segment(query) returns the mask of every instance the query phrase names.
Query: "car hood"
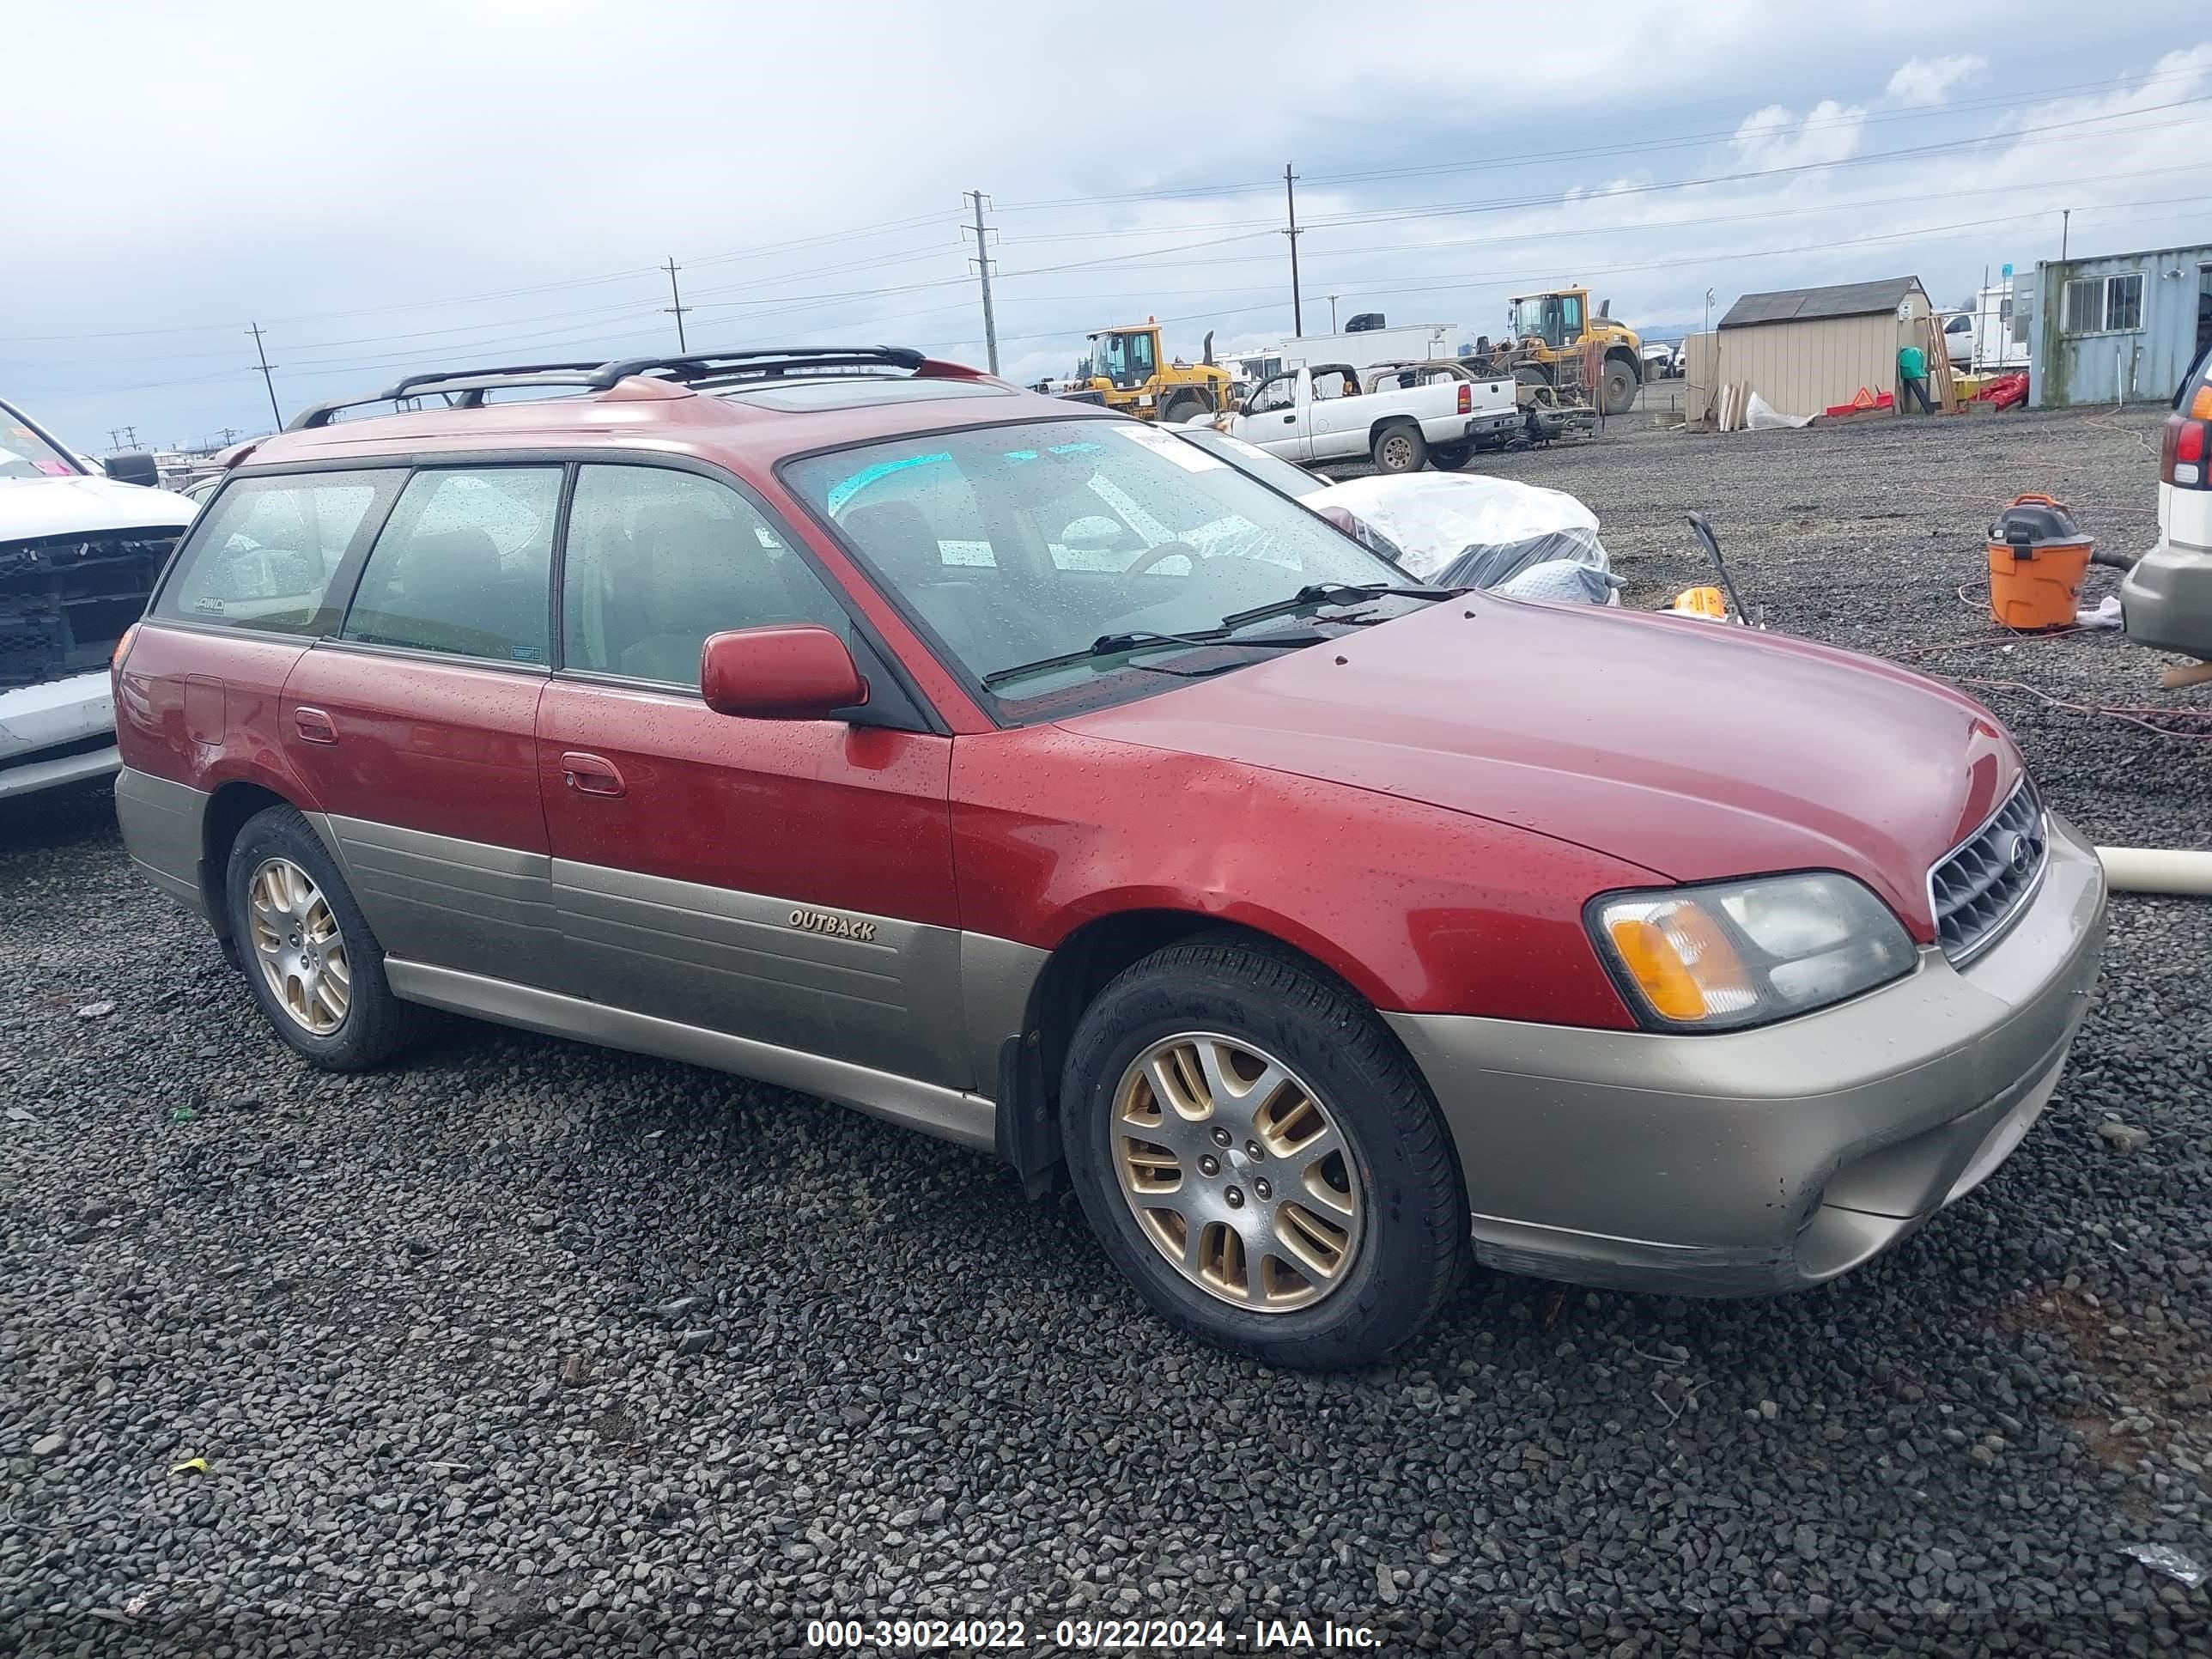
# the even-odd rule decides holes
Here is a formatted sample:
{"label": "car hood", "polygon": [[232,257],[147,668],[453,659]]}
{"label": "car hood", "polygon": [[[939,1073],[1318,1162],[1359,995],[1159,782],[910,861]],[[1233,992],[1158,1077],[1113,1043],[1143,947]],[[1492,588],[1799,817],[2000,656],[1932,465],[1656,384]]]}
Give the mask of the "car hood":
{"label": "car hood", "polygon": [[1480,593],[1132,703],[1070,718],[1062,724],[1091,737],[1195,753],[1426,802],[1581,845],[1686,882],[1788,869],[1838,868],[1867,881],[1926,943],[1934,937],[1926,872],[1990,817],[2022,775],[2018,750],[1991,715],[1967,697],[1897,666],[1812,643],[1703,621],[1603,608],[1523,604]]}
{"label": "car hood", "polygon": [[189,523],[197,511],[196,504],[180,495],[99,477],[0,479],[0,542],[80,533],[91,534],[130,529],[177,529]]}

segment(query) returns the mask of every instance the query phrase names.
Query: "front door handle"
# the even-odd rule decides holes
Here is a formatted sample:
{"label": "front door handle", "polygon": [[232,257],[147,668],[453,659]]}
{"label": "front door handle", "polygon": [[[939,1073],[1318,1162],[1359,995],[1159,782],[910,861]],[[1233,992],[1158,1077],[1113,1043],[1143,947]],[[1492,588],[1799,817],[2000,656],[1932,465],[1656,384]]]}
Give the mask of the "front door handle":
{"label": "front door handle", "polygon": [[580,793],[605,797],[622,797],[626,792],[626,786],[620,772],[612,763],[601,757],[589,753],[573,751],[562,754],[561,762],[564,783],[569,788]]}
{"label": "front door handle", "polygon": [[319,708],[307,706],[297,706],[293,711],[295,730],[302,740],[319,744],[336,744],[337,738],[333,721],[328,713]]}
{"label": "front door handle", "polygon": [[1283,419],[1285,424],[1294,424],[1297,416],[1293,413],[1284,415]]}

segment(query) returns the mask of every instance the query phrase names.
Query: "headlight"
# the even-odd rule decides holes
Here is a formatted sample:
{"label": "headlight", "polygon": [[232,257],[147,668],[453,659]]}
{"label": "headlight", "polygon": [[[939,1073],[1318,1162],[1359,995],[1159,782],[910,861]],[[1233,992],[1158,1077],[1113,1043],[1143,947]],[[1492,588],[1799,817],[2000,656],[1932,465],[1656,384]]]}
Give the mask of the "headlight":
{"label": "headlight", "polygon": [[1899,918],[1860,882],[1838,873],[1811,873],[1601,896],[1586,912],[1601,953],[1655,1024],[1674,1030],[1724,1030],[1763,1024],[1826,1006],[1910,973],[1917,955]]}

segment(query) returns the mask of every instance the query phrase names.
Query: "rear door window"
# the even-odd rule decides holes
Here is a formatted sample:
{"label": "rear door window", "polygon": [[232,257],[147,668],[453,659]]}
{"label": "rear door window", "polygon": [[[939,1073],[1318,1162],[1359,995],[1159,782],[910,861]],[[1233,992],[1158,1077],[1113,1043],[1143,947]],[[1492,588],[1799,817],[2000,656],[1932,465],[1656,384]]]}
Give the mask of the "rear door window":
{"label": "rear door window", "polygon": [[562,574],[563,667],[696,689],[703,641],[714,632],[781,623],[819,623],[849,637],[848,620],[841,605],[769,520],[738,492],[713,479],[655,465],[586,465],[580,468],[570,513]]}
{"label": "rear door window", "polygon": [[493,660],[540,665],[549,662],[550,553],[561,492],[562,468],[552,466],[440,470],[418,472],[409,480],[370,553],[341,635],[347,639]]}
{"label": "rear door window", "polygon": [[335,576],[374,526],[404,475],[397,469],[238,478],[222,489],[190,538],[176,570],[154,608],[155,617],[262,631],[319,637],[335,632],[343,607],[343,592],[333,592]]}

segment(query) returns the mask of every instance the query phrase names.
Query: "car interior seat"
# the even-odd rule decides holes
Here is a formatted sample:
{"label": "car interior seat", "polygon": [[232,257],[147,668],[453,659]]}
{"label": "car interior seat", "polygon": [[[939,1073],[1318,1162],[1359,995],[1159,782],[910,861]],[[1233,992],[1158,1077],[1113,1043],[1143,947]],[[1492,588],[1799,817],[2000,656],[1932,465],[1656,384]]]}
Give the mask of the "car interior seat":
{"label": "car interior seat", "polygon": [[853,508],[844,515],[842,525],[896,591],[970,669],[983,673],[1036,654],[1037,620],[1006,591],[1004,575],[993,567],[946,566],[938,537],[922,512],[911,501],[887,501]]}

